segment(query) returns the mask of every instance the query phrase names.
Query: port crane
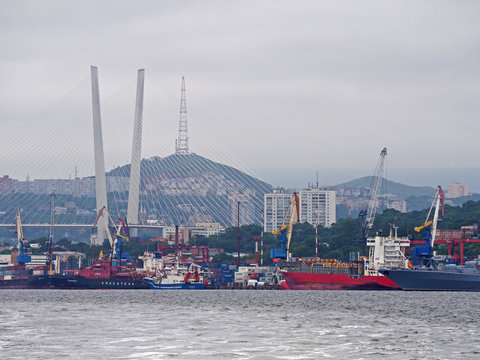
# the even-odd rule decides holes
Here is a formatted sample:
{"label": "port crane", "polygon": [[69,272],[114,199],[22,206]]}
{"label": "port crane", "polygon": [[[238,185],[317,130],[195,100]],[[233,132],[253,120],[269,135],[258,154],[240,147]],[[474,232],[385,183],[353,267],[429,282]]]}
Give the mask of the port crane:
{"label": "port crane", "polygon": [[[299,211],[299,197],[295,191],[292,195],[290,203],[286,213],[285,214],[282,225],[279,229],[273,231],[272,234],[276,235],[279,233],[281,234],[280,245],[280,249],[271,249],[271,259],[285,259],[290,262],[291,258],[291,255],[289,251],[295,215],[296,214],[297,219],[297,223],[300,222]],[[287,218],[289,219],[287,224],[286,222]]]}
{"label": "port crane", "polygon": [[365,208],[360,211],[359,216],[361,224],[360,227],[359,241],[361,241],[366,245],[367,238],[371,229],[372,229],[375,218],[376,213],[378,206],[378,196],[383,178],[384,166],[387,153],[387,148],[383,148],[380,154],[370,188],[370,191],[367,203]]}
{"label": "port crane", "polygon": [[16,226],[15,230],[17,234],[18,247],[18,251],[17,262],[22,265],[24,265],[29,262],[31,261],[31,256],[27,255],[26,252],[26,246],[27,242],[24,236],[20,212],[20,209],[17,209],[16,214]]}
{"label": "port crane", "polygon": [[[434,244],[436,235],[437,225],[439,218],[439,211],[441,207],[441,217],[444,218],[444,191],[439,184],[436,191],[425,221],[423,225],[413,228],[417,232],[424,230],[424,246],[416,246],[413,251],[412,264],[418,266],[429,266],[432,258],[432,251]],[[430,218],[433,214],[433,219]],[[435,208],[432,214],[434,206]]]}
{"label": "port crane", "polygon": [[[105,205],[103,208],[99,210],[96,220],[92,227],[92,231],[96,226],[101,217],[103,219],[107,235],[111,248],[112,253],[111,259],[113,267],[117,267],[122,266],[122,260],[126,262],[130,259],[128,254],[122,254],[123,246],[123,241],[129,241],[129,237],[120,234],[123,227],[126,234],[128,235],[127,228],[124,221],[119,218],[120,224],[117,226],[113,220]],[[114,235],[111,234],[109,224],[109,219],[115,229]]]}

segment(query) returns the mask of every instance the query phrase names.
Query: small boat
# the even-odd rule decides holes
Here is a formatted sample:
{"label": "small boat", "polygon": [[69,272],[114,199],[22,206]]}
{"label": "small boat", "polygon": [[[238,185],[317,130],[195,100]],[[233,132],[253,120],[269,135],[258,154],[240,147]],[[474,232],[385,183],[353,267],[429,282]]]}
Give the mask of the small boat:
{"label": "small boat", "polygon": [[187,290],[197,290],[204,289],[204,277],[199,265],[192,263],[189,267],[176,263],[175,265],[167,266],[161,266],[154,276],[145,277],[145,279],[149,284],[151,289],[160,290],[178,289]]}

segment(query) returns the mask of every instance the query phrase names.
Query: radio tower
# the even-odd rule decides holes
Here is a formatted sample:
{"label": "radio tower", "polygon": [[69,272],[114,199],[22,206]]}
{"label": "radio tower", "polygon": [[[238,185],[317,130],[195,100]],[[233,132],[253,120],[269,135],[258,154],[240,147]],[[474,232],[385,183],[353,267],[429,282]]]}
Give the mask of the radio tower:
{"label": "radio tower", "polygon": [[188,138],[187,117],[186,99],[185,86],[185,80],[183,76],[182,77],[181,99],[180,106],[179,133],[179,137],[176,140],[176,155],[185,155],[189,154]]}

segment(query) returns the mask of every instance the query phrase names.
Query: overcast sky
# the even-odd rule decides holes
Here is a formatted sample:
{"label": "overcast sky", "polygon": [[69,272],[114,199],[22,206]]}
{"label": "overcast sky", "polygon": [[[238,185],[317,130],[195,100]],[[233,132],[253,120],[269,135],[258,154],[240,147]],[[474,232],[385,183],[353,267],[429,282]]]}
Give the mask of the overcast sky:
{"label": "overcast sky", "polygon": [[[182,74],[186,77],[189,119],[216,138],[244,164],[275,185],[290,185],[300,173],[310,177],[295,180],[301,183],[314,180],[316,171],[320,171],[320,183],[341,181],[330,174],[372,174],[381,149],[387,146],[389,153],[388,167],[401,178],[402,169],[420,169],[427,175],[429,169],[480,168],[479,146],[480,122],[480,1],[225,1],[4,1],[0,3],[0,121],[3,136],[7,136],[57,100],[88,76],[90,65],[98,65],[103,94],[107,95],[134,81],[137,69],[146,68],[146,94],[169,93],[177,102]],[[480,182],[478,170],[475,176],[444,180]],[[418,185],[437,186],[429,180],[415,179]]]}

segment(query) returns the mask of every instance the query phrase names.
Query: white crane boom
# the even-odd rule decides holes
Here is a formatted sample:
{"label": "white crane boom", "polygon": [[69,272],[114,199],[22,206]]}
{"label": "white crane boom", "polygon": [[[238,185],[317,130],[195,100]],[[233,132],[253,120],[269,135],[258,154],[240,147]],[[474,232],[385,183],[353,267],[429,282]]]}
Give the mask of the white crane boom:
{"label": "white crane boom", "polygon": [[374,175],[368,201],[366,210],[361,211],[360,216],[362,216],[361,238],[360,240],[366,241],[369,231],[372,229],[375,218],[376,213],[378,206],[378,196],[383,178],[384,166],[385,162],[385,158],[387,154],[387,148],[384,148],[381,152]]}

